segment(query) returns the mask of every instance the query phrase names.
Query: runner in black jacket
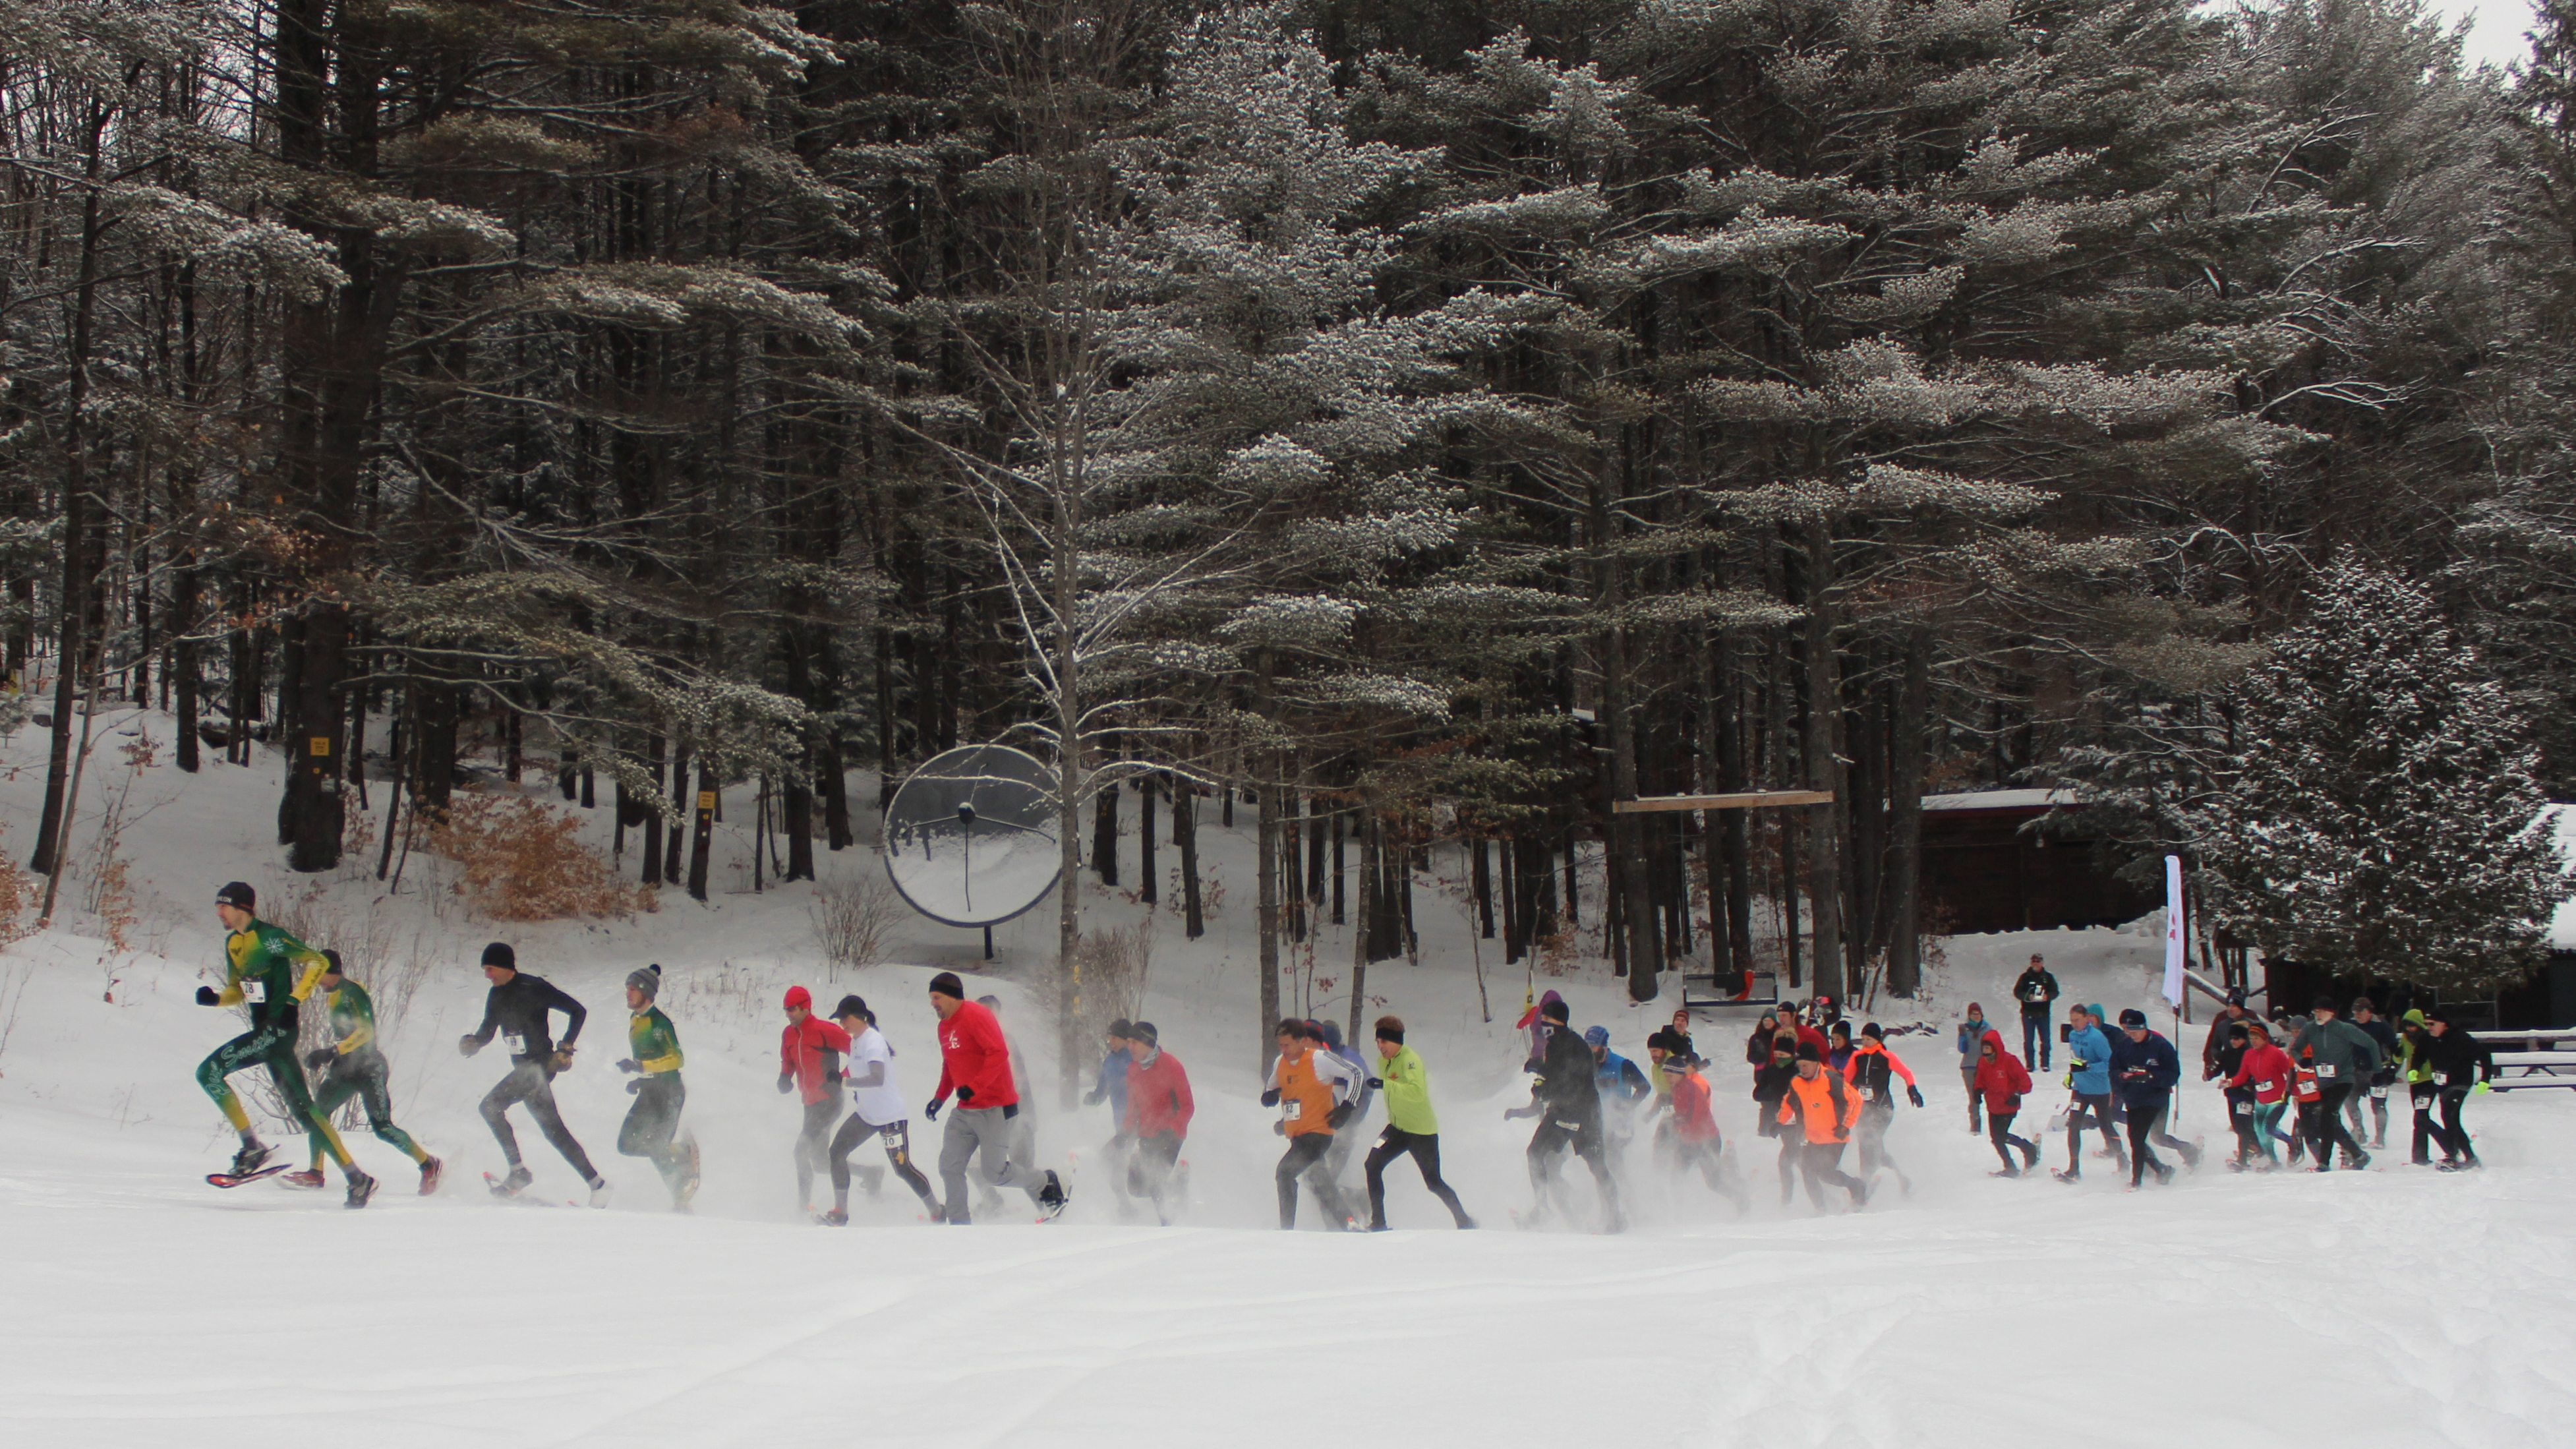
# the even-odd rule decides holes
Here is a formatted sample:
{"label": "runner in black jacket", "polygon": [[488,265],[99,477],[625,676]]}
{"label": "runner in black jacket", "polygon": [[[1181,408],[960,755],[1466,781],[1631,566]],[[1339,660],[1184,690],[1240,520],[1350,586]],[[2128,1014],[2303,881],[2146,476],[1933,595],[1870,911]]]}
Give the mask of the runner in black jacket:
{"label": "runner in black jacket", "polygon": [[[471,1058],[497,1034],[505,1039],[514,1067],[482,1100],[479,1110],[501,1146],[512,1171],[494,1186],[495,1193],[513,1197],[532,1181],[506,1113],[511,1105],[524,1102],[547,1140],[589,1184],[591,1206],[606,1207],[611,1190],[562,1121],[551,1093],[551,1077],[569,1068],[587,1012],[580,1003],[546,981],[517,971],[512,947],[495,941],[483,950],[482,967],[491,984],[484,1018],[478,1030],[460,1039],[460,1053]],[[559,1045],[552,1040],[548,1011],[562,1011],[568,1019],[564,1038]]]}
{"label": "runner in black jacket", "polygon": [[1602,1199],[1606,1231],[1621,1231],[1625,1225],[1616,1184],[1606,1161],[1601,1109],[1591,1049],[1568,1024],[1568,1011],[1562,1000],[1552,1000],[1542,1009],[1548,1032],[1543,1054],[1524,1065],[1537,1075],[1530,1105],[1507,1111],[1507,1117],[1539,1116],[1540,1121],[1527,1149],[1528,1168],[1536,1203],[1530,1222],[1545,1221],[1558,1162],[1568,1149],[1584,1161],[1594,1177]]}
{"label": "runner in black jacket", "polygon": [[2449,1171],[2482,1166],[2459,1116],[2467,1096],[2482,1082],[2491,1081],[2496,1073],[2491,1051],[2465,1028],[2453,1022],[2446,1011],[2436,1010],[2427,1016],[2427,1029],[2433,1038],[2430,1056],[2433,1083],[2439,1095],[2442,1123],[2435,1131],[2445,1153],[2438,1170]]}

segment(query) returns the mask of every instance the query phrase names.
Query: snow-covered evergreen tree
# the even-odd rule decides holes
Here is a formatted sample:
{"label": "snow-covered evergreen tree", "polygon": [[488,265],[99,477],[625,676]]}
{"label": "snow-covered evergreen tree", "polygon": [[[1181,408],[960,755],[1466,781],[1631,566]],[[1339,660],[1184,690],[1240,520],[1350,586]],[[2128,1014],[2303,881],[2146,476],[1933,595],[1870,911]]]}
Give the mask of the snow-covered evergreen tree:
{"label": "snow-covered evergreen tree", "polygon": [[2483,991],[2523,979],[2540,962],[2542,926],[2568,884],[2546,824],[2531,733],[2475,652],[2457,638],[2428,594],[2407,579],[2346,558],[2323,573],[2308,623],[2275,639],[2273,659],[2247,673],[2230,691],[2242,732],[2219,768],[2230,787],[2209,798],[2203,847],[2216,922],[2268,953],[2336,971],[2395,977],[2454,992]]}

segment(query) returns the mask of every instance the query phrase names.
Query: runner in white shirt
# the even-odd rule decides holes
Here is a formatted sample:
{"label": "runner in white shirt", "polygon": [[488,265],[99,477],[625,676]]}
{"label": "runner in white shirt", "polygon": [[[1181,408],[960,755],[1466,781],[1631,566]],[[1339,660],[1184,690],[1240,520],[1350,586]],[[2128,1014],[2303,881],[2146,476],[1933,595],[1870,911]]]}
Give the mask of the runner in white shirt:
{"label": "runner in white shirt", "polygon": [[[827,1225],[846,1225],[851,1172],[848,1156],[870,1135],[882,1140],[891,1167],[920,1198],[934,1223],[943,1219],[943,1209],[925,1176],[911,1161],[904,1100],[896,1080],[891,1047],[875,1024],[873,1014],[859,995],[845,995],[834,1010],[834,1020],[848,1033],[852,1041],[847,1070],[853,1110],[836,1132],[827,1152],[835,1199],[834,1208],[817,1219]],[[874,1198],[882,1185],[884,1169],[872,1166],[860,1168],[868,1194]]]}

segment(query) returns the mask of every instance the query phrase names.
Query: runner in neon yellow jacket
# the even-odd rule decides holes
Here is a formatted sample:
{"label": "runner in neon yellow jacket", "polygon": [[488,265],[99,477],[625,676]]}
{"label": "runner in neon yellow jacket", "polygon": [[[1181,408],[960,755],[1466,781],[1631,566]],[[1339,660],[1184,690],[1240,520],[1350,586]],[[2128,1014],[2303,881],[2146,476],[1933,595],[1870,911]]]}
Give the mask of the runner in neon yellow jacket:
{"label": "runner in neon yellow jacket", "polygon": [[1396,1157],[1412,1154],[1427,1187],[1451,1212],[1458,1228],[1475,1226],[1440,1173],[1436,1117],[1430,1101],[1427,1070],[1416,1052],[1404,1045],[1404,1023],[1391,1015],[1379,1018],[1375,1028],[1376,1048],[1380,1058],[1378,1082],[1387,1104],[1389,1124],[1363,1163],[1373,1232],[1386,1230],[1383,1171]]}

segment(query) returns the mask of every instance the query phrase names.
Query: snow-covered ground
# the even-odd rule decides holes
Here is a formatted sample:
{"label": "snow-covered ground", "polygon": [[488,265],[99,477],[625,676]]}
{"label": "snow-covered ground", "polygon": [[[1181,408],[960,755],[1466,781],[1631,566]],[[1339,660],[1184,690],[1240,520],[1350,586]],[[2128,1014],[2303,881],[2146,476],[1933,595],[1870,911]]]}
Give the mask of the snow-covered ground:
{"label": "snow-covered ground", "polygon": [[[1968,1132],[1947,1029],[1971,997],[1998,1008],[2027,953],[2042,949],[2072,996],[2153,1007],[2153,929],[1955,938],[1925,1000],[1880,1015],[1938,1029],[1896,1043],[1922,1077],[1930,1109],[1901,1114],[1890,1145],[1917,1184],[1854,1215],[1778,1207],[1769,1144],[1754,1139],[1740,1048],[1748,1013],[1701,1014],[1724,1126],[1757,1190],[1750,1216],[1633,1164],[1636,1227],[1622,1237],[1512,1229],[1526,1203],[1516,1017],[1526,984],[1556,988],[1633,1052],[1670,1003],[1634,1008],[1598,973],[1524,981],[1428,881],[1417,904],[1426,960],[1373,966],[1367,990],[1405,1018],[1434,1075],[1447,1171],[1487,1230],[1452,1232],[1405,1162],[1390,1170],[1390,1235],[1276,1232],[1269,1169],[1279,1150],[1256,1096],[1249,851],[1207,812],[1201,842],[1226,897],[1200,944],[1163,915],[1145,1013],[1200,1088],[1187,1223],[1169,1230],[1123,1224],[1102,1176],[1078,1172],[1108,1131],[1104,1109],[1040,1112],[1042,1153],[1076,1172],[1074,1207],[1044,1228],[1016,1209],[969,1230],[930,1229],[897,1186],[837,1231],[804,1220],[787,1156],[797,1112],[773,1090],[780,990],[862,991],[884,1018],[908,1098],[924,1099],[937,1069],[923,984],[934,969],[976,970],[1024,1036],[1044,1040],[1021,988],[1053,943],[1043,911],[1002,928],[989,971],[975,935],[908,919],[893,964],[830,979],[813,944],[806,886],[749,894],[747,808],[737,808],[709,906],[666,892],[660,912],[621,922],[506,929],[474,921],[416,855],[400,896],[354,868],[310,898],[269,839],[279,771],[209,765],[192,780],[163,763],[139,773],[122,807],[138,919],[116,952],[69,879],[59,927],[0,954],[0,1442],[33,1445],[517,1444],[1286,1445],[1361,1438],[1411,1444],[2031,1445],[2560,1444],[2576,1422],[2576,1099],[2549,1091],[2474,1100],[2485,1175],[2410,1170],[2398,1145],[2368,1174],[2236,1176],[2214,1169],[2131,1196],[2096,1162],[2083,1186],[1989,1179],[1992,1154]],[[350,1144],[388,1188],[365,1213],[341,1211],[338,1192],[207,1188],[231,1141],[189,1073],[235,1022],[189,1001],[217,960],[212,888],[238,876],[333,931],[359,979],[380,984],[418,958],[424,979],[388,1032],[399,1119],[450,1164],[450,1191],[419,1199],[400,1156],[357,1131]],[[592,1007],[580,1066],[556,1084],[567,1119],[618,1187],[610,1211],[495,1204],[476,1185],[501,1159],[473,1108],[500,1068],[452,1049],[480,1015],[476,949],[492,937]],[[695,1216],[673,1216],[649,1167],[612,1152],[624,1096],[618,978],[646,960],[665,964],[708,1181]],[[33,825],[43,742],[31,730],[0,746],[0,846],[22,857]],[[112,729],[84,792],[81,853],[128,773]],[[1349,935],[1333,928],[1317,946],[1318,1009],[1344,1016]],[[2181,1109],[2184,1135],[2225,1136],[2215,1093],[2194,1085]],[[572,1174],[523,1126],[541,1196],[575,1195]],[[825,856],[826,883],[879,869],[871,851]],[[1138,906],[1092,887],[1101,923],[1133,920]]]}

